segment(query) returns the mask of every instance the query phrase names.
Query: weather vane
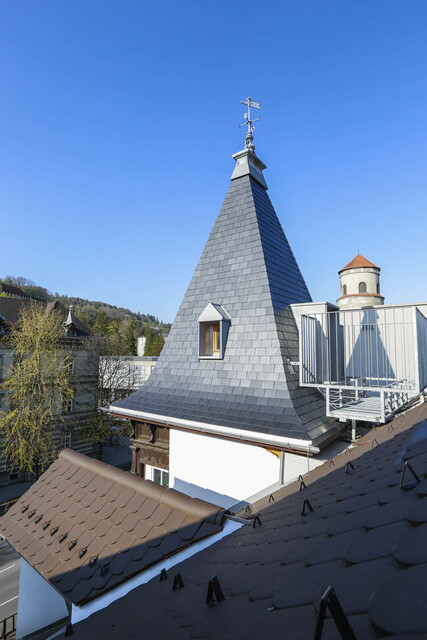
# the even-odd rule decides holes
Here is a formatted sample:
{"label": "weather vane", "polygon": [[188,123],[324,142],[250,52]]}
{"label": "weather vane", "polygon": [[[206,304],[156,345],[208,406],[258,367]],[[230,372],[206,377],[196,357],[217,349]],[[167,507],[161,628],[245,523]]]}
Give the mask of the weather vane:
{"label": "weather vane", "polygon": [[254,122],[260,121],[260,117],[254,118],[256,119],[251,119],[251,113],[250,111],[251,107],[256,109],[261,110],[261,104],[251,100],[249,95],[244,101],[239,101],[243,104],[247,106],[247,113],[244,114],[245,122],[239,125],[239,127],[247,125],[248,129],[245,139],[245,146],[250,150],[254,151],[255,147],[252,142],[253,138],[252,132],[256,129],[253,125]]}

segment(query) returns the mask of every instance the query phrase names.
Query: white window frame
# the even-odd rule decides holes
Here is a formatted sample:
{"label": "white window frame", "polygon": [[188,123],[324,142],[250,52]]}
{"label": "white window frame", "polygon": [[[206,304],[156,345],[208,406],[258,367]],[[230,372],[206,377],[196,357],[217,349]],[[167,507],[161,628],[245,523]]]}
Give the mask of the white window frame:
{"label": "white window frame", "polygon": [[68,413],[72,413],[74,409],[74,403],[73,398],[68,397],[64,397],[66,398],[63,398],[62,407],[62,412],[68,414]]}
{"label": "white window frame", "polygon": [[63,448],[71,448],[72,444],[72,436],[71,432],[63,435]]}
{"label": "white window frame", "polygon": [[[151,480],[151,481],[155,482],[161,486],[169,488],[169,480],[170,476],[168,470],[163,469],[149,465],[145,465],[145,479]],[[154,477],[159,474],[161,481],[159,482]],[[155,473],[158,472],[158,474]]]}
{"label": "white window frame", "polygon": [[[221,305],[213,303],[209,303],[199,317],[198,322],[199,327],[198,332],[198,354],[199,360],[214,360],[223,359],[224,357],[226,343],[231,322],[231,318],[224,308]],[[219,324],[219,351],[211,354],[204,354],[204,338],[206,326],[208,325]]]}

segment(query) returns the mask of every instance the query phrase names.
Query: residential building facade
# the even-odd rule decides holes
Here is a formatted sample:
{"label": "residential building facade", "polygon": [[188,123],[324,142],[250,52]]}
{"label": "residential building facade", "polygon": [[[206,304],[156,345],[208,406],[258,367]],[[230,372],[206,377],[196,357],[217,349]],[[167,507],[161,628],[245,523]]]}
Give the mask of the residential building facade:
{"label": "residential building facade", "polygon": [[[63,398],[61,420],[58,424],[58,429],[54,434],[57,448],[70,447],[82,453],[89,453],[93,451],[93,444],[83,437],[82,433],[89,420],[93,419],[96,410],[97,400],[95,391],[97,384],[97,373],[93,368],[93,362],[84,342],[91,336],[89,330],[76,318],[72,317],[71,310],[67,314],[64,308],[58,302],[53,302],[46,305],[46,314],[55,310],[64,315],[64,336],[62,340],[63,347],[72,357],[72,374],[74,393],[73,397]],[[8,335],[11,326],[19,320],[20,313],[24,307],[33,302],[25,299],[0,297],[0,386],[13,364],[14,352],[8,341]],[[0,484],[7,484],[23,476],[8,468],[5,458],[0,451]],[[5,390],[0,388],[0,408],[6,413],[9,409],[9,399]]]}

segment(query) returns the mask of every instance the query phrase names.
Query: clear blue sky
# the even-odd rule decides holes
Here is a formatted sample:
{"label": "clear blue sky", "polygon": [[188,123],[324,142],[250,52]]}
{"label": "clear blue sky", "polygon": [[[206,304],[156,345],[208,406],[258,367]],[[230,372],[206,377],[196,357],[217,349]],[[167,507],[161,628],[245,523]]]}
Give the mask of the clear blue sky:
{"label": "clear blue sky", "polygon": [[314,299],[335,301],[338,296],[338,270],[359,251],[382,268],[382,291],[388,303],[427,300],[427,0],[234,0],[198,1],[86,0],[4,0],[0,4],[0,274],[22,275],[52,291],[110,302],[172,322],[227,191],[234,163],[230,155],[243,147],[244,132],[236,126],[244,114],[239,101],[249,94],[263,105],[262,119],[255,132],[256,151],[265,163],[269,193]]}

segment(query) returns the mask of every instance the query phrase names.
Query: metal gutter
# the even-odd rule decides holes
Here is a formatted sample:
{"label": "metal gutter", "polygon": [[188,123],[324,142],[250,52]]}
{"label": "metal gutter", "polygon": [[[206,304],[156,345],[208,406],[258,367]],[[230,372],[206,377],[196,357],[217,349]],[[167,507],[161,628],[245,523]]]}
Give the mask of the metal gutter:
{"label": "metal gutter", "polygon": [[110,405],[110,412],[115,415],[143,420],[185,430],[189,430],[208,435],[230,438],[251,444],[255,444],[267,446],[273,448],[293,450],[311,454],[318,454],[320,451],[319,447],[314,446],[310,441],[288,438],[266,434],[260,434],[240,429],[208,424],[200,422],[176,418],[134,410],[115,407]]}

